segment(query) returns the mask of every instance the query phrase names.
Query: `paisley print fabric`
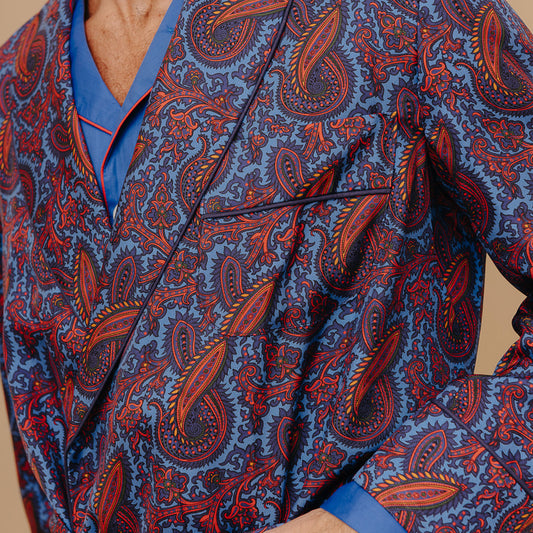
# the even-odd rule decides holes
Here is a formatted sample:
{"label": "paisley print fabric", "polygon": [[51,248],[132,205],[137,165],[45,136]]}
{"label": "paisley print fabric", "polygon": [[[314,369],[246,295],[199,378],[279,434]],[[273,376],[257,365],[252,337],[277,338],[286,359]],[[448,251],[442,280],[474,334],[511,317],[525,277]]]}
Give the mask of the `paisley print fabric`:
{"label": "paisley print fabric", "polygon": [[532,308],[528,296],[513,322],[519,335],[493,377],[472,376],[479,326],[485,250],[514,285],[531,295],[532,252],[533,40],[507,5],[500,0],[186,1],[154,86],[113,224],[111,228],[73,104],[69,59],[70,2],[53,0],[0,50],[0,177],[3,260],[3,371],[23,494],[34,532],[260,532],[318,506],[345,482],[359,482],[407,531],[447,533],[529,531],[533,526]]}

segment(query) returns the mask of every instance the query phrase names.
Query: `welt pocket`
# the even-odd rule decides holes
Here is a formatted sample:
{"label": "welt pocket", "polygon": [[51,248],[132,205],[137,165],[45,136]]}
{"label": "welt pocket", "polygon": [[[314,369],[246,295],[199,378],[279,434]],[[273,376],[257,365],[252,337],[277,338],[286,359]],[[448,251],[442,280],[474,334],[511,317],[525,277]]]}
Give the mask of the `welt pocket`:
{"label": "welt pocket", "polygon": [[364,196],[389,194],[391,190],[390,186],[378,188],[340,192],[292,199],[273,203],[257,205],[252,207],[232,209],[228,208],[202,214],[201,217],[203,220],[244,215],[287,207],[297,206],[323,202],[331,200],[347,199]]}

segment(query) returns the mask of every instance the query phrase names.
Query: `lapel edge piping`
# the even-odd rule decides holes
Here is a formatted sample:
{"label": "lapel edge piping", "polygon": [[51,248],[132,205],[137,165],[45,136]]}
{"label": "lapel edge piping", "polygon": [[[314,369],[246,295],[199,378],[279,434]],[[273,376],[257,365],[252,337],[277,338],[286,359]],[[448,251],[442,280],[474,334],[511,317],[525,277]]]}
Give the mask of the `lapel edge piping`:
{"label": "lapel edge piping", "polygon": [[[101,391],[105,386],[109,378],[128,347],[134,332],[152,297],[185,234],[189,227],[196,213],[203,198],[217,174],[227,152],[238,134],[248,111],[260,88],[267,70],[279,46],[294,0],[288,0],[285,8],[269,53],[262,70],[248,99],[245,103],[239,115],[238,120],[209,179],[200,193],[191,210],[187,219],[159,273],[152,283],[144,300],[131,326],[120,350],[105,376],[99,389]],[[76,430],[67,440],[64,453],[65,472],[68,478],[67,467],[68,453],[72,444],[79,434],[93,408],[99,394],[98,392],[78,425]]]}

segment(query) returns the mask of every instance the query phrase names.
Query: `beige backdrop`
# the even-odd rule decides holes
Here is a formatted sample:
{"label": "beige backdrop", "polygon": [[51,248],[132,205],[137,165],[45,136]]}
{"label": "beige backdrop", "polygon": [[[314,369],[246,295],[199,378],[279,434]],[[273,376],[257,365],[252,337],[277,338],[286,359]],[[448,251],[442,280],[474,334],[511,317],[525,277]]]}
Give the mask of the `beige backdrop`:
{"label": "beige backdrop", "polygon": [[[477,370],[481,373],[490,373],[497,361],[511,343],[515,340],[516,336],[510,325],[512,317],[523,296],[507,283],[490,263],[488,267],[483,320]],[[1,532],[20,533],[30,533],[20,499],[12,455],[12,450],[3,402],[0,397],[0,528]],[[31,16],[38,11],[44,1],[38,0],[23,0],[19,3],[12,0],[0,0],[0,43],[4,42],[15,30]],[[533,29],[533,0],[509,0],[510,4],[517,10],[529,27]]]}

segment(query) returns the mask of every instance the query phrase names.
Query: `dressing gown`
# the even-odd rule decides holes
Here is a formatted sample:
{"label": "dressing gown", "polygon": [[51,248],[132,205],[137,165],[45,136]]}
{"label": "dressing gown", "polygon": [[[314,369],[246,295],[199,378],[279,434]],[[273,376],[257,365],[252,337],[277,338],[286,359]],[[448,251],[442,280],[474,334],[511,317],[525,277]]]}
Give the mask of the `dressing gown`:
{"label": "dressing gown", "polygon": [[[2,367],[23,496],[34,532],[262,532],[322,504],[350,524],[359,517],[372,526],[374,504],[401,529],[412,532],[525,532],[533,529],[533,282],[533,133],[533,42],[527,29],[503,0],[186,0],[154,84],[112,226],[87,151],[73,97],[68,57],[72,6],[69,0],[52,0],[0,49],[0,208],[3,256]],[[526,298],[513,320],[518,340],[503,357],[493,377],[472,375],[480,323],[485,251]]]}

